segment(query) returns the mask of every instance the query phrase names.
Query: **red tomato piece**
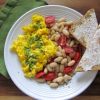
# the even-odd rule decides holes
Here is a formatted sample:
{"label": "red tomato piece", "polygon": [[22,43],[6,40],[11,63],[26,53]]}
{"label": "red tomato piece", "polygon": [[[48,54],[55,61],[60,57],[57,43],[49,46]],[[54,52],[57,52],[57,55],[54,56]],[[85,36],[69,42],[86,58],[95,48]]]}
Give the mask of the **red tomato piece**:
{"label": "red tomato piece", "polygon": [[45,22],[48,26],[49,25],[55,22],[55,17],[53,16],[49,16],[45,17]]}
{"label": "red tomato piece", "polygon": [[65,47],[66,46],[67,38],[66,36],[62,34],[58,40],[58,45],[62,46],[60,47]]}
{"label": "red tomato piece", "polygon": [[64,49],[66,54],[67,52],[67,54],[70,53],[74,52],[73,48],[69,47],[65,47]]}
{"label": "red tomato piece", "polygon": [[75,51],[72,52],[68,55],[72,58],[74,58],[76,53]]}
{"label": "red tomato piece", "polygon": [[38,78],[42,77],[46,74],[42,71],[38,73],[37,73],[35,77]]}
{"label": "red tomato piece", "polygon": [[45,80],[49,81],[53,80],[56,76],[57,75],[53,72],[49,72],[49,73],[45,75]]}
{"label": "red tomato piece", "polygon": [[73,68],[71,67],[65,67],[64,70],[64,74],[68,74],[72,72],[73,70]]}
{"label": "red tomato piece", "polygon": [[75,57],[74,55],[74,59],[76,62],[80,59],[81,55],[79,52],[76,52]]}

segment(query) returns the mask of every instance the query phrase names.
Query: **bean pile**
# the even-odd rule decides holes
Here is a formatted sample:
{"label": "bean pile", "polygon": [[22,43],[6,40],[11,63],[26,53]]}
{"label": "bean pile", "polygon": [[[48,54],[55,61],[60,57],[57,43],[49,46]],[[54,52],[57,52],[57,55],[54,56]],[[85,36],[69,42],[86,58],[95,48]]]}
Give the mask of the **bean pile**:
{"label": "bean pile", "polygon": [[49,59],[47,64],[44,67],[43,71],[37,73],[35,77],[36,81],[42,83],[46,82],[51,88],[56,88],[60,85],[63,85],[64,83],[68,83],[68,81],[72,79],[72,76],[74,72],[75,67],[79,61],[82,55],[82,49],[83,49],[81,45],[80,46],[79,42],[74,39],[71,35],[69,29],[70,31],[71,25],[74,23],[71,21],[67,21],[65,17],[61,18],[57,20],[56,20],[54,16],[48,16],[46,17],[45,18],[45,22],[47,26],[50,31],[50,33],[49,38],[57,45],[58,49],[56,53],[55,57]]}

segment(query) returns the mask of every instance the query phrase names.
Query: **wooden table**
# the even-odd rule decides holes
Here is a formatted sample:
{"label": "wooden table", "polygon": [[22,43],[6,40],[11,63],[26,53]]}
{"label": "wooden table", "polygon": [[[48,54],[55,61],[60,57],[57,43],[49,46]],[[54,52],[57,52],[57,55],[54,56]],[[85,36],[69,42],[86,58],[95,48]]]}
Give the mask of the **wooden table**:
{"label": "wooden table", "polygon": [[[18,89],[10,79],[9,80],[1,76],[0,77],[0,100],[33,100],[33,99],[27,96]],[[98,20],[99,23],[100,21],[100,7],[99,9],[100,5],[100,0],[83,0],[85,1],[81,0],[72,0],[74,2],[70,2],[71,0],[68,0],[68,3],[67,4],[65,3],[66,6],[73,8],[77,10],[83,14],[89,9],[91,8],[95,8]],[[100,100],[100,72],[99,72],[96,78],[89,88],[80,95],[73,99],[74,100]],[[1,1],[3,0],[0,0]]]}

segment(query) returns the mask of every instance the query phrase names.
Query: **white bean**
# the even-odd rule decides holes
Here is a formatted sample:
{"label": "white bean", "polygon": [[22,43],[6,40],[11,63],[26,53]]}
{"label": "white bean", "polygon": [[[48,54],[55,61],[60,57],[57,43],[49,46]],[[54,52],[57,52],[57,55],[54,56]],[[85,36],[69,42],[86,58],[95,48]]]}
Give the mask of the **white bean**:
{"label": "white bean", "polygon": [[55,34],[53,34],[50,38],[51,40],[55,40]]}
{"label": "white bean", "polygon": [[59,56],[57,57],[62,56],[62,53],[58,51],[57,53],[56,51],[56,56]]}
{"label": "white bean", "polygon": [[74,41],[71,41],[69,45],[71,47],[73,47],[74,43]]}
{"label": "white bean", "polygon": [[63,48],[62,50],[61,53],[62,51],[62,56],[65,57],[66,57],[65,50]]}
{"label": "white bean", "polygon": [[51,72],[54,70],[48,65],[46,66],[48,71]]}
{"label": "white bean", "polygon": [[67,56],[67,57],[68,62],[72,61],[71,60],[70,56]]}
{"label": "white bean", "polygon": [[62,25],[58,31],[61,32],[63,31],[64,27],[64,25]]}
{"label": "white bean", "polygon": [[59,37],[60,39],[60,34],[59,33],[55,35],[55,41],[58,41]]}
{"label": "white bean", "polygon": [[62,76],[61,76],[57,78],[52,81],[55,82],[60,83],[64,81],[64,77]]}
{"label": "white bean", "polygon": [[66,21],[65,17],[63,17],[59,19],[58,22],[62,22]]}
{"label": "white bean", "polygon": [[61,52],[62,50],[61,46],[58,46],[59,51]]}
{"label": "white bean", "polygon": [[58,32],[54,33],[57,34],[61,34]]}
{"label": "white bean", "polygon": [[72,25],[73,23],[73,21],[68,21],[67,20],[66,25]]}
{"label": "white bean", "polygon": [[60,72],[63,72],[64,69],[64,65],[60,65]]}
{"label": "white bean", "polygon": [[60,63],[63,58],[64,57],[58,57],[54,59],[54,61]]}
{"label": "white bean", "polygon": [[63,49],[59,46],[58,45],[59,52],[61,52],[63,57],[66,57],[65,50]]}
{"label": "white bean", "polygon": [[58,77],[63,76],[63,74],[62,73],[58,73]]}
{"label": "white bean", "polygon": [[56,24],[51,28],[54,29],[56,31],[58,31],[59,30]]}
{"label": "white bean", "polygon": [[69,36],[69,33],[67,29],[63,29],[62,31],[64,35]]}
{"label": "white bean", "polygon": [[61,64],[66,64],[67,62],[67,58],[64,58],[61,62]]}
{"label": "white bean", "polygon": [[52,64],[51,62],[49,66],[52,68],[58,67],[58,64],[56,62],[52,62]]}
{"label": "white bean", "polygon": [[45,79],[40,78],[35,80],[40,83],[44,83],[45,81]]}
{"label": "white bean", "polygon": [[75,60],[71,60],[68,64],[68,66],[73,66],[75,64]]}
{"label": "white bean", "polygon": [[44,71],[45,74],[49,73],[48,72],[47,68],[45,68]]}
{"label": "white bean", "polygon": [[50,87],[53,88],[57,88],[58,86],[58,84],[56,83],[50,83]]}
{"label": "white bean", "polygon": [[72,77],[66,74],[65,76],[64,74],[64,81],[66,82],[72,79]]}
{"label": "white bean", "polygon": [[59,22],[57,26],[60,27],[63,25],[65,25],[65,22]]}
{"label": "white bean", "polygon": [[58,67],[55,68],[55,71],[58,73],[60,69],[59,65]]}
{"label": "white bean", "polygon": [[56,33],[55,30],[52,29],[51,32],[51,34],[55,34]]}
{"label": "white bean", "polygon": [[53,43],[57,46],[58,46],[58,43],[56,42]]}

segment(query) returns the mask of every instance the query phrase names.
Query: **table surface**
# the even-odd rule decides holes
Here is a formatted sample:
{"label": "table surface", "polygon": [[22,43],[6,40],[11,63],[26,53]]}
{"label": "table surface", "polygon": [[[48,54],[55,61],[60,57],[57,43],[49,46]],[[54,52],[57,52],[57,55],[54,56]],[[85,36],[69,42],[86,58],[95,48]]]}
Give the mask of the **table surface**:
{"label": "table surface", "polygon": [[[33,99],[27,96],[18,89],[10,79],[7,79],[2,76],[0,76],[0,100],[33,100]],[[79,0],[80,1],[76,0],[73,0],[73,2],[69,2],[69,0],[68,1],[68,3],[65,3],[65,5],[74,9],[75,9],[83,14],[89,9],[91,8],[95,8],[98,20],[99,23],[100,21],[100,7],[99,9],[100,4],[100,0],[83,0],[85,1]],[[100,72],[99,72],[93,83],[92,83],[90,87],[88,87],[88,89],[78,96],[73,99],[74,100],[85,100],[83,99],[88,100],[100,100]],[[0,2],[0,3],[4,3],[2,2],[1,1],[3,0],[0,0]],[[51,4],[56,4],[52,2]]]}

